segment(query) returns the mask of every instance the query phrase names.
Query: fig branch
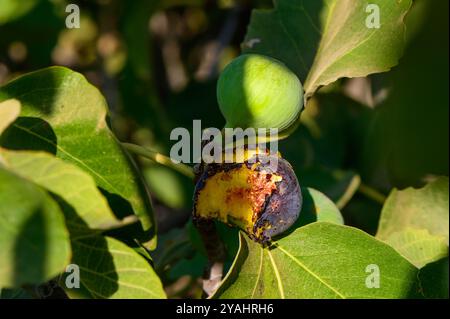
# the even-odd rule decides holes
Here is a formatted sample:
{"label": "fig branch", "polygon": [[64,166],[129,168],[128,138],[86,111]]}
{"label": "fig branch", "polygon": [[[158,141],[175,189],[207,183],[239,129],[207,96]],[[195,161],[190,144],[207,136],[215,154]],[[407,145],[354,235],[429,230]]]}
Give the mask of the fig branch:
{"label": "fig branch", "polygon": [[163,166],[171,168],[189,178],[192,179],[194,178],[194,174],[193,169],[189,166],[182,163],[177,163],[173,162],[170,158],[160,153],[147,148],[143,147],[139,145],[128,143],[121,143],[124,148],[131,152],[135,154],[149,159]]}

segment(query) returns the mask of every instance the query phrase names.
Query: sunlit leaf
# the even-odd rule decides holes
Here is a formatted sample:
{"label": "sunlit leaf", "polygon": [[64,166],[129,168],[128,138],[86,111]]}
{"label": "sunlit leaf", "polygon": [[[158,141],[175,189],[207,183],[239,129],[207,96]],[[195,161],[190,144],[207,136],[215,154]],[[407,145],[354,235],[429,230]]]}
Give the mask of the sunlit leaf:
{"label": "sunlit leaf", "polygon": [[447,256],[448,254],[448,245],[444,236],[433,236],[425,229],[406,229],[394,233],[386,239],[386,243],[393,247],[402,255],[417,267],[421,268],[427,264],[438,260]]}
{"label": "sunlit leaf", "polygon": [[378,6],[380,21],[380,28],[367,28],[366,21],[373,10],[366,11],[369,2],[356,0],[291,1],[285,0],[274,1],[275,7],[272,11],[257,10],[253,12],[251,20],[243,46],[245,52],[254,52],[268,55],[276,58],[287,64],[299,77],[304,84],[305,98],[311,96],[319,87],[333,82],[342,77],[360,77],[373,73],[386,71],[396,64],[403,52],[404,38],[404,28],[403,19],[411,4],[410,0],[393,1],[389,0],[382,0],[370,1],[370,4]]}
{"label": "sunlit leaf", "polygon": [[[226,298],[405,298],[417,292],[416,282],[417,269],[397,253],[394,249],[359,230],[350,227],[318,222],[297,229],[291,234],[277,241],[269,248],[265,248],[241,235],[241,244],[232,269],[224,280],[215,297]],[[379,270],[379,288],[373,288],[371,280],[372,266]]]}
{"label": "sunlit leaf", "polygon": [[132,249],[121,242],[115,239],[109,237],[95,236],[91,236],[83,238],[72,238],[73,253],[72,262],[80,267],[80,288],[67,288],[62,280],[61,285],[69,296],[73,298],[112,298],[121,299],[126,298],[141,299],[166,298],[161,282],[153,269],[145,259]]}
{"label": "sunlit leaf", "polygon": [[427,263],[437,260],[448,255],[448,249],[449,231],[448,227],[449,221],[449,182],[448,177],[441,177],[419,189],[410,188],[403,190],[394,189],[389,196],[384,205],[380,219],[377,237],[389,243],[413,263],[419,267],[423,266]]}
{"label": "sunlit leaf", "polygon": [[91,175],[110,203],[114,211],[123,217],[135,213],[139,218],[145,231],[146,241],[154,237],[154,224],[152,210],[147,191],[140,176],[135,169],[128,155],[124,152],[107,126],[106,118],[108,109],[104,98],[96,88],[87,82],[83,75],[61,67],[52,67],[22,76],[0,88],[0,101],[14,97],[22,103],[22,110],[19,119],[3,133],[0,139],[0,145],[12,149],[20,149],[43,150],[54,154],[58,157],[76,165]]}
{"label": "sunlit leaf", "polygon": [[111,211],[106,200],[97,188],[95,182],[91,176],[76,166],[65,162],[45,152],[17,151],[11,151],[0,148],[0,159],[9,170],[14,172],[18,175],[39,185],[64,199],[76,211],[72,214],[66,217],[70,223],[78,223],[80,218],[88,226],[94,229],[105,229],[120,225],[120,222]]}
{"label": "sunlit leaf", "polygon": [[0,103],[0,134],[19,116],[21,105],[20,107],[20,102],[14,99],[10,99]]}
{"label": "sunlit leaf", "polygon": [[21,178],[6,170],[0,163],[0,287],[10,288],[19,287],[25,284],[40,284],[59,274],[70,261],[71,249],[69,241],[69,235],[64,222],[64,217],[57,203],[41,188]]}

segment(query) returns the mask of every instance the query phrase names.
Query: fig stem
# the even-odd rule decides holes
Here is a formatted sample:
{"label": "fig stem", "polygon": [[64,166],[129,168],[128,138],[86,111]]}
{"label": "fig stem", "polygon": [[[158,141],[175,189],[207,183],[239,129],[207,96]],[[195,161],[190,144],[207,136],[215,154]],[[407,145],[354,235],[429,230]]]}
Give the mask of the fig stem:
{"label": "fig stem", "polygon": [[209,298],[218,288],[223,277],[224,264],[226,257],[226,249],[217,231],[214,221],[210,220],[200,219],[193,218],[193,223],[200,235],[208,258],[208,265],[205,271],[203,281],[203,290]]}
{"label": "fig stem", "polygon": [[[269,134],[264,137],[258,137],[256,142],[261,144],[268,143],[278,140],[283,140],[287,138],[297,130],[300,124],[300,114],[292,123],[289,127],[279,132],[276,137],[271,137]],[[236,144],[237,145],[242,142],[244,146],[247,145],[247,136],[230,142],[225,144],[225,141],[221,141],[224,143],[223,149],[226,150],[230,148],[234,148]],[[225,128],[233,128],[227,122],[221,131],[223,136],[225,136]]]}
{"label": "fig stem", "polygon": [[161,165],[172,169],[182,174],[191,179],[194,179],[194,174],[193,169],[189,166],[182,163],[175,163],[168,157],[160,153],[147,148],[143,147],[139,145],[128,143],[120,143],[124,148],[129,151],[140,156],[147,158]]}
{"label": "fig stem", "polygon": [[377,190],[363,183],[362,182],[359,186],[358,191],[362,194],[380,204],[383,205],[386,200],[386,196]]}

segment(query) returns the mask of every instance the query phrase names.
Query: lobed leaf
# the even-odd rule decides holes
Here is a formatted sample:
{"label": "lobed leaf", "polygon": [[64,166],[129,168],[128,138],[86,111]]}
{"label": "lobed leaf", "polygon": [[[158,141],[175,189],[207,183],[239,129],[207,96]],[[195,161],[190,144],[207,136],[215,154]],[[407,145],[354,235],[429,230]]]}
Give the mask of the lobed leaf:
{"label": "lobed leaf", "polygon": [[[411,0],[401,0],[397,1],[385,0],[364,1],[356,0],[343,0],[299,1],[279,0],[274,2],[274,9],[269,11],[265,10],[254,10],[243,45],[244,51],[269,55],[282,61],[296,73],[304,84],[306,100],[320,87],[333,82],[342,77],[362,77],[372,73],[383,72],[396,65],[403,52],[405,29],[403,19],[411,5]],[[371,11],[365,12],[369,3],[378,6],[380,17],[380,28],[368,28],[365,23]]]}

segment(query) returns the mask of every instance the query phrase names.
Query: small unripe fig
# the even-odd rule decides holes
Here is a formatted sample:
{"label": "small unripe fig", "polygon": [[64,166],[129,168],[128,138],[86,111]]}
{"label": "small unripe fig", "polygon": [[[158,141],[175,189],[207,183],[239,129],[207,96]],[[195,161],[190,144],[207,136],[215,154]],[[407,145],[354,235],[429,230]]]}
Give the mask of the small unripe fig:
{"label": "small unripe fig", "polygon": [[226,127],[237,128],[278,128],[279,132],[285,130],[296,121],[303,105],[303,88],[297,76],[280,61],[266,56],[255,54],[245,54],[238,57],[228,64],[220,75],[217,87],[217,97],[220,109],[226,120]]}
{"label": "small unripe fig", "polygon": [[[252,160],[248,160],[241,163],[207,164],[198,180],[195,188],[193,216],[196,223],[211,220],[218,220],[232,226],[236,226],[246,232],[250,238],[264,245],[270,242],[271,238],[284,232],[298,219],[302,204],[302,196],[297,178],[290,164],[278,155],[265,154],[252,155]],[[275,159],[278,165],[273,165]]]}

